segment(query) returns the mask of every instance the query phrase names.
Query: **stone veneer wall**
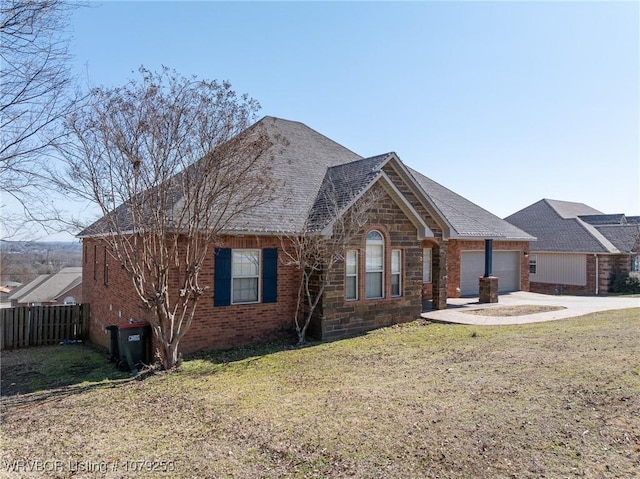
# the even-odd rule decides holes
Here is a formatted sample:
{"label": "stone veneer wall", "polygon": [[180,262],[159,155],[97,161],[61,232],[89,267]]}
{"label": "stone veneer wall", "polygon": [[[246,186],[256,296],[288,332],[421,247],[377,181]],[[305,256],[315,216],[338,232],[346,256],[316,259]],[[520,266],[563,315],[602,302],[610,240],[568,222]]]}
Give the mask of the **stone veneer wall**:
{"label": "stone veneer wall", "polygon": [[[389,195],[381,187],[376,186],[366,194],[380,194],[381,198],[370,213],[370,218],[362,233],[351,246],[359,251],[358,300],[350,301],[345,300],[345,287],[344,262],[339,263],[330,275],[330,283],[325,292],[322,313],[322,320],[314,325],[314,331],[319,332],[322,339],[334,339],[364,332],[372,329],[417,319],[421,312],[422,268],[422,252],[421,241],[417,239],[417,231],[415,227]],[[365,299],[365,262],[366,236],[368,232],[375,229],[382,233],[385,240],[385,260],[384,299]],[[403,258],[402,279],[402,295],[398,297],[391,297],[390,277],[391,249],[401,249]]]}

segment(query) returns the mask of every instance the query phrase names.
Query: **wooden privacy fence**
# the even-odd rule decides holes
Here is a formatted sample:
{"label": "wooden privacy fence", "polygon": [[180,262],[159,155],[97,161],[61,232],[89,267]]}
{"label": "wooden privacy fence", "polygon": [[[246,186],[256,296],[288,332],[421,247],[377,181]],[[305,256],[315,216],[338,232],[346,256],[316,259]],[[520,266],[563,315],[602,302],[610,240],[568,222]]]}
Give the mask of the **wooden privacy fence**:
{"label": "wooden privacy fence", "polygon": [[88,335],[89,304],[80,304],[78,305],[32,306],[6,308],[0,309],[0,349],[7,349],[56,344],[65,340],[82,340]]}

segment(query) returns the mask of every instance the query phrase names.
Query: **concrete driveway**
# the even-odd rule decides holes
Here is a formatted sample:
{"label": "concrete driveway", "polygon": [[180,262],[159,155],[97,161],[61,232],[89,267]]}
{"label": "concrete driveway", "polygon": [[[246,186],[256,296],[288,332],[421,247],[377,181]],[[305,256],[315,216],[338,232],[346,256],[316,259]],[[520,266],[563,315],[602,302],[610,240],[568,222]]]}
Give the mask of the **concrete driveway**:
{"label": "concrete driveway", "polygon": [[[449,323],[479,325],[495,325],[522,324],[570,318],[596,312],[617,309],[640,308],[640,297],[621,297],[559,296],[525,292],[521,291],[499,295],[499,303],[489,304],[480,304],[477,298],[451,298],[447,300],[447,310],[435,310],[422,313],[421,317],[430,320]],[[465,313],[464,311],[484,309],[518,305],[560,306],[567,309],[517,316],[507,316],[499,317]]]}

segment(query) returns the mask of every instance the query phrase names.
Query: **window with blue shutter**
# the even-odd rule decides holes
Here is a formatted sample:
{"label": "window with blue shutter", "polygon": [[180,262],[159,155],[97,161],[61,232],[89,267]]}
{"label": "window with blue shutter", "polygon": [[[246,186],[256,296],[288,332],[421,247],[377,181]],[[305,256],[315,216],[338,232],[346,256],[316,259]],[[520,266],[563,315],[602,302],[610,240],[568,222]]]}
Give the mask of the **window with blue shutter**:
{"label": "window with blue shutter", "polygon": [[278,255],[277,248],[267,248],[263,250],[263,267],[262,290],[262,301],[265,303],[270,303],[277,302],[277,277]]}
{"label": "window with blue shutter", "polygon": [[231,304],[231,254],[232,250],[229,248],[215,248],[214,273],[214,306],[227,306]]}
{"label": "window with blue shutter", "polygon": [[[234,278],[233,267],[234,250],[227,248],[216,248],[214,263],[214,306],[227,306],[233,304],[238,304],[255,302],[254,296],[243,296],[243,285],[242,281],[247,282],[252,280],[247,275],[243,275],[242,271],[236,272],[238,277]],[[262,252],[261,284],[262,302],[267,303],[277,302],[278,248],[264,248]],[[244,252],[245,256],[253,250],[235,250],[236,253]],[[247,283],[247,292],[250,285]],[[239,263],[240,270],[242,265]],[[255,287],[257,288],[257,279]]]}

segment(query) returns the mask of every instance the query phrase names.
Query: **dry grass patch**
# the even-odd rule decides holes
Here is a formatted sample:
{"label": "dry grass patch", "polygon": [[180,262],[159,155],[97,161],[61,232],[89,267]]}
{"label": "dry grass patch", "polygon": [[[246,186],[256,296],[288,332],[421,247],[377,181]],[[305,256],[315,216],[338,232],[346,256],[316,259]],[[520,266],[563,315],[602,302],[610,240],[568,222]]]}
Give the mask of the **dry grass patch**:
{"label": "dry grass patch", "polygon": [[532,305],[516,305],[512,306],[498,306],[472,310],[463,310],[462,313],[483,316],[500,317],[519,316],[555,311],[566,309],[566,307],[562,306]]}
{"label": "dry grass patch", "polygon": [[[104,464],[115,470],[76,473],[78,477],[223,477],[246,478],[264,477],[451,478],[636,477],[640,462],[640,317],[638,308],[597,314],[565,321],[501,327],[432,324],[424,321],[383,329],[360,337],[296,349],[275,346],[204,355],[186,361],[178,373],[60,395],[56,389],[2,398],[2,477],[71,477],[70,465]],[[58,474],[6,470],[17,461],[58,460],[65,466]],[[156,471],[127,471],[127,460]]]}

